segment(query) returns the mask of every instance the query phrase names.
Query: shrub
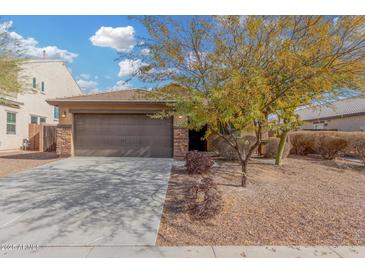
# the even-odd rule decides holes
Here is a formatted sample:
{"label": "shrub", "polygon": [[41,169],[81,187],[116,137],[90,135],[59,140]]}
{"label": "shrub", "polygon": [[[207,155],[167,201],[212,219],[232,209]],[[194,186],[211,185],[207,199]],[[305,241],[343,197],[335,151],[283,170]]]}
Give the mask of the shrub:
{"label": "shrub", "polygon": [[316,152],[321,155],[324,159],[331,160],[335,159],[339,153],[340,152],[344,150],[347,146],[347,141],[344,139],[336,137],[323,135],[318,137],[316,145]]}
{"label": "shrub", "polygon": [[186,162],[186,167],[189,174],[200,174],[205,172],[209,170],[212,166],[214,162],[213,161],[206,153],[197,151],[190,151],[186,154],[185,158]]}
{"label": "shrub", "polygon": [[[265,141],[264,150],[263,154],[264,158],[275,158],[276,156],[280,140],[279,138],[271,137],[269,139]],[[283,156],[283,158],[285,158],[289,155],[290,151],[290,143],[287,141],[285,145]]]}
{"label": "shrub", "polygon": [[353,141],[352,146],[355,151],[357,155],[365,166],[365,139],[359,138],[358,138]]}
{"label": "shrub", "polygon": [[321,155],[325,158],[331,158],[336,157],[340,153],[352,156],[362,158],[357,147],[361,147],[361,143],[365,142],[365,132],[349,132],[327,131],[297,131],[289,134],[289,140],[293,147],[291,151],[294,154],[305,155],[309,153],[316,153]]}
{"label": "shrub", "polygon": [[291,133],[288,137],[289,141],[292,146],[291,153],[301,155],[306,155],[315,151],[315,139],[316,135],[312,133],[302,132],[299,133],[295,132],[296,133]]}
{"label": "shrub", "polygon": [[[213,149],[217,151],[222,158],[229,160],[238,160],[238,156],[236,151],[232,146],[228,144],[228,142],[221,137],[217,136],[214,136],[210,138],[211,145]],[[242,154],[247,153],[249,148],[256,142],[256,137],[252,135],[246,135],[241,137],[238,141],[239,147]],[[229,136],[226,137],[229,138]]]}
{"label": "shrub", "polygon": [[213,182],[212,178],[204,178],[199,182],[193,184],[189,191],[189,202],[188,206],[189,212],[192,217],[196,219],[207,219],[213,217],[220,212],[223,206],[223,202],[221,193],[218,189],[217,184]]}

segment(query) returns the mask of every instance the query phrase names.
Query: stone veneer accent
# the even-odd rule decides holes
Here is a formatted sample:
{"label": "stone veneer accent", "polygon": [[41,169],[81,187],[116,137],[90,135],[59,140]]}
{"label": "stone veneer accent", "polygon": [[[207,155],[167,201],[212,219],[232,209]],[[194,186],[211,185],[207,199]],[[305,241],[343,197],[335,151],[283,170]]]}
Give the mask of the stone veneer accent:
{"label": "stone veneer accent", "polygon": [[71,156],[72,146],[72,126],[70,125],[58,125],[56,129],[56,141],[57,143],[56,148],[56,152],[58,156],[64,157]]}
{"label": "stone veneer accent", "polygon": [[184,158],[186,154],[188,151],[189,138],[188,129],[180,127],[174,127],[173,132],[173,157],[176,158]]}

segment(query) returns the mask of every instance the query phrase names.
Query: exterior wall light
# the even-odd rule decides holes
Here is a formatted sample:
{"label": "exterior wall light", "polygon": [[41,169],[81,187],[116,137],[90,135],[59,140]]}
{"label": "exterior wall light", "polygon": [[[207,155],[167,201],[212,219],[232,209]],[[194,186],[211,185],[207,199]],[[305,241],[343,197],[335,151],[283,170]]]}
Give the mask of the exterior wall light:
{"label": "exterior wall light", "polygon": [[66,110],[64,110],[61,116],[62,118],[66,118],[67,114]]}

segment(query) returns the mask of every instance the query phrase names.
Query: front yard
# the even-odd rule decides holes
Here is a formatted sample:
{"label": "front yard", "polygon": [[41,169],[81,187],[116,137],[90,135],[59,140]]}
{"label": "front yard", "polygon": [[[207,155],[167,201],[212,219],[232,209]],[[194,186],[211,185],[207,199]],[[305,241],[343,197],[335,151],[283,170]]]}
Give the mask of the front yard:
{"label": "front yard", "polygon": [[253,160],[249,167],[249,183],[247,188],[239,187],[239,167],[236,163],[220,161],[217,167],[213,167],[209,175],[217,182],[222,193],[224,204],[223,210],[213,218],[205,221],[193,219],[184,208],[185,198],[185,192],[193,178],[187,174],[183,166],[175,165],[173,169],[169,184],[164,211],[159,230],[157,245],[163,246],[184,245],[365,245],[365,170],[363,166],[348,162],[322,160],[315,158],[295,156],[285,159],[283,166],[277,167],[268,162]]}
{"label": "front yard", "polygon": [[22,171],[30,169],[59,159],[55,152],[46,152],[26,151],[22,151],[17,151],[0,152],[0,177],[4,176],[8,176],[16,173]]}

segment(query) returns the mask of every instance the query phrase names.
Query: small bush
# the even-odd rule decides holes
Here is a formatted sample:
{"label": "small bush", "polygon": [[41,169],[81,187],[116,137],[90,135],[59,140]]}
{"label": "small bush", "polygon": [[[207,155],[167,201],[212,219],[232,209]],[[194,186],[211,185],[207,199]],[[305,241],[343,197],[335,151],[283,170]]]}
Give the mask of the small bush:
{"label": "small bush", "polygon": [[314,134],[301,133],[303,132],[299,133],[293,133],[289,135],[288,139],[289,139],[292,146],[291,153],[299,155],[306,155],[310,153],[314,153],[315,151],[315,141],[316,135]]}
{"label": "small bush", "polygon": [[358,138],[354,140],[352,146],[355,151],[357,155],[365,166],[365,139],[359,138]]}
{"label": "small bush", "polygon": [[335,159],[340,152],[344,150],[347,146],[347,141],[344,139],[336,137],[323,135],[325,136],[319,136],[317,140],[316,148],[316,152],[321,155],[323,159],[331,160]]}
{"label": "small bush", "polygon": [[[271,137],[269,139],[265,141],[263,154],[264,158],[275,158],[276,156],[280,140],[279,138]],[[283,156],[283,158],[285,158],[289,155],[290,151],[290,143],[287,141],[285,145]]]}
{"label": "small bush", "polygon": [[212,166],[214,162],[213,161],[206,153],[197,151],[190,151],[186,154],[185,158],[186,162],[186,167],[189,174],[201,174],[207,172]]}
{"label": "small bush", "polygon": [[342,154],[348,155],[361,158],[361,156],[356,148],[356,142],[365,142],[365,132],[349,132],[327,131],[297,131],[289,134],[289,140],[293,147],[290,153],[294,154],[305,155],[309,153],[313,153],[320,154],[323,158],[328,159],[333,159],[341,153]]}
{"label": "small bush", "polygon": [[193,184],[189,191],[189,197],[190,197],[188,206],[189,212],[192,217],[196,219],[207,219],[213,217],[220,212],[223,206],[223,202],[221,193],[218,189],[217,184],[213,182],[212,178],[204,178],[199,182]]}

